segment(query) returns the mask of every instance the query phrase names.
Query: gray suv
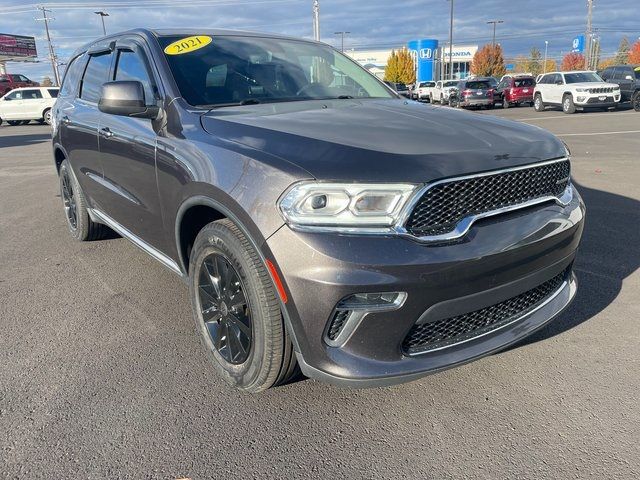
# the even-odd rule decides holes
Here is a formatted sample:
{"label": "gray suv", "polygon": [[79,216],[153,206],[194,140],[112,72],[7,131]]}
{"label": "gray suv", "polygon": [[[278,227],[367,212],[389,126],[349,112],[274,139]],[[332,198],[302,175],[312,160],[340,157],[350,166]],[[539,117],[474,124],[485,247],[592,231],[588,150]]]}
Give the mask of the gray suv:
{"label": "gray suv", "polygon": [[487,355],[518,341],[545,325],[570,303],[577,289],[572,267],[583,228],[584,206],[570,178],[569,152],[559,139],[540,129],[498,118],[433,107],[403,99],[346,56],[325,44],[281,36],[217,30],[135,30],[99,39],[73,54],[53,114],[53,155],[60,180],[62,203],[70,234],[79,241],[98,240],[110,227],[188,283],[196,326],[212,364],[228,383],[252,393],[289,381],[300,370],[309,377],[348,386],[386,385],[413,379]]}

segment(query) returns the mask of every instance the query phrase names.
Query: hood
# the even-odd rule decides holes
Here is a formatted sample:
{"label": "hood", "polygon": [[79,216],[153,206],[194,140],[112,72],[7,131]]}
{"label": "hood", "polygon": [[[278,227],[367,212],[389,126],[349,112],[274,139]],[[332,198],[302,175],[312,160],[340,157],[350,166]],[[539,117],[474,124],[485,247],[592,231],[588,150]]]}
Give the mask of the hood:
{"label": "hood", "polygon": [[565,156],[565,145],[550,133],[539,128],[487,115],[393,99],[367,99],[363,100],[324,100],[240,106],[213,110],[201,117],[203,128],[213,136],[251,147],[282,158],[310,172],[315,178],[323,180],[373,182],[405,182],[422,183],[438,178],[504,168]]}
{"label": "hood", "polygon": [[571,88],[617,88],[620,86],[612,83],[604,82],[581,82],[575,83],[570,84]]}

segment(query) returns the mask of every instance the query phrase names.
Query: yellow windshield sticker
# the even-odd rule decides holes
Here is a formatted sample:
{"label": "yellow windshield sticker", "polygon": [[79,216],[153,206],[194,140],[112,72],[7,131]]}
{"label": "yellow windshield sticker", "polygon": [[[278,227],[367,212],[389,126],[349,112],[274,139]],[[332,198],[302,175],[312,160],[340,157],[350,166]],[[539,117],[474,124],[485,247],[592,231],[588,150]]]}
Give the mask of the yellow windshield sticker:
{"label": "yellow windshield sticker", "polygon": [[192,36],[183,38],[176,41],[167,46],[164,50],[165,53],[169,55],[178,55],[188,53],[204,47],[212,42],[212,38],[209,36],[200,35],[198,36]]}

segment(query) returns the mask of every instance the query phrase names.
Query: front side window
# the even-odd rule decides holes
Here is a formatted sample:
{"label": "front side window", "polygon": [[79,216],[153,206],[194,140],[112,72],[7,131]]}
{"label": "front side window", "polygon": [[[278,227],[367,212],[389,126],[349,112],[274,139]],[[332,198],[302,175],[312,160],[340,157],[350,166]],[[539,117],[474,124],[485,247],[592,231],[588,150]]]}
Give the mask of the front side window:
{"label": "front side window", "polygon": [[23,91],[21,90],[15,90],[5,96],[4,98],[8,100],[20,100],[22,99]]}
{"label": "front side window", "polygon": [[459,81],[446,81],[448,82],[444,82],[443,86],[446,87],[453,87],[457,86],[458,82]]}
{"label": "front side window", "polygon": [[102,85],[107,81],[111,60],[111,52],[90,56],[81,84],[80,97],[88,102],[97,103],[101,94]]}
{"label": "front side window", "polygon": [[20,93],[22,93],[22,99],[25,100],[30,100],[41,99],[42,95],[41,91],[36,89],[31,89],[33,90],[24,90]]}
{"label": "front side window", "polygon": [[576,73],[570,73],[564,74],[566,84],[580,83],[587,82],[603,82],[602,78],[597,75],[596,73],[592,72],[580,72]]}
{"label": "front side window", "polygon": [[144,60],[139,53],[129,50],[119,50],[117,64],[114,79],[117,81],[138,81],[142,83],[145,94],[145,100],[147,105],[152,104],[155,96],[154,92],[147,68]]}
{"label": "front side window", "polygon": [[[212,37],[206,46],[189,51],[165,55],[182,96],[190,104],[196,106],[218,106],[273,102],[337,98],[396,98],[374,76],[347,57],[327,46],[302,41],[285,39],[235,36]],[[178,36],[163,36],[158,39],[163,49],[183,38]]]}
{"label": "front side window", "polygon": [[61,96],[66,96],[75,92],[82,73],[83,61],[84,55],[79,55],[70,61],[69,66],[68,64],[59,94]]}
{"label": "front side window", "polygon": [[23,75],[17,75],[17,76],[21,82],[30,82],[30,80],[26,77]]}

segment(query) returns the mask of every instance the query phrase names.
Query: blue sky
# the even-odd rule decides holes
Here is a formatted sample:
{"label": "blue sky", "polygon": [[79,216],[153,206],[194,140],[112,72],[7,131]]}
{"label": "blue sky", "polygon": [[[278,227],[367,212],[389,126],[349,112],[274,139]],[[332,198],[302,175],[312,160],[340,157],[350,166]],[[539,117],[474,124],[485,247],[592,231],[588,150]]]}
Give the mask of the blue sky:
{"label": "blue sky", "polygon": [[[106,10],[110,16],[105,19],[109,33],[137,27],[206,27],[233,28],[275,32],[304,37],[312,36],[311,12],[312,0],[141,0],[137,1],[109,0],[101,2],[60,1],[45,3],[52,12],[51,35],[59,57],[63,61],[76,47],[102,35],[100,20],[93,10]],[[497,40],[503,47],[507,56],[527,53],[532,46],[544,51],[544,40],[549,41],[549,58],[558,58],[569,50],[573,36],[584,31],[586,22],[586,0],[455,0],[454,43],[484,44],[491,41],[492,30],[487,21],[497,19],[505,21],[497,29]],[[333,34],[337,31],[350,31],[345,40],[345,47],[362,49],[396,47],[416,38],[435,38],[443,42],[448,41],[449,5],[448,0],[320,0],[321,40],[339,46],[339,38]],[[0,32],[36,36],[40,63],[34,64],[8,64],[9,72],[22,73],[37,80],[52,73],[48,62],[43,22],[33,20],[42,14],[27,0],[3,0],[0,12]],[[595,0],[593,24],[602,41],[604,56],[613,55],[621,38],[626,35],[632,42],[640,37],[640,0]]]}

